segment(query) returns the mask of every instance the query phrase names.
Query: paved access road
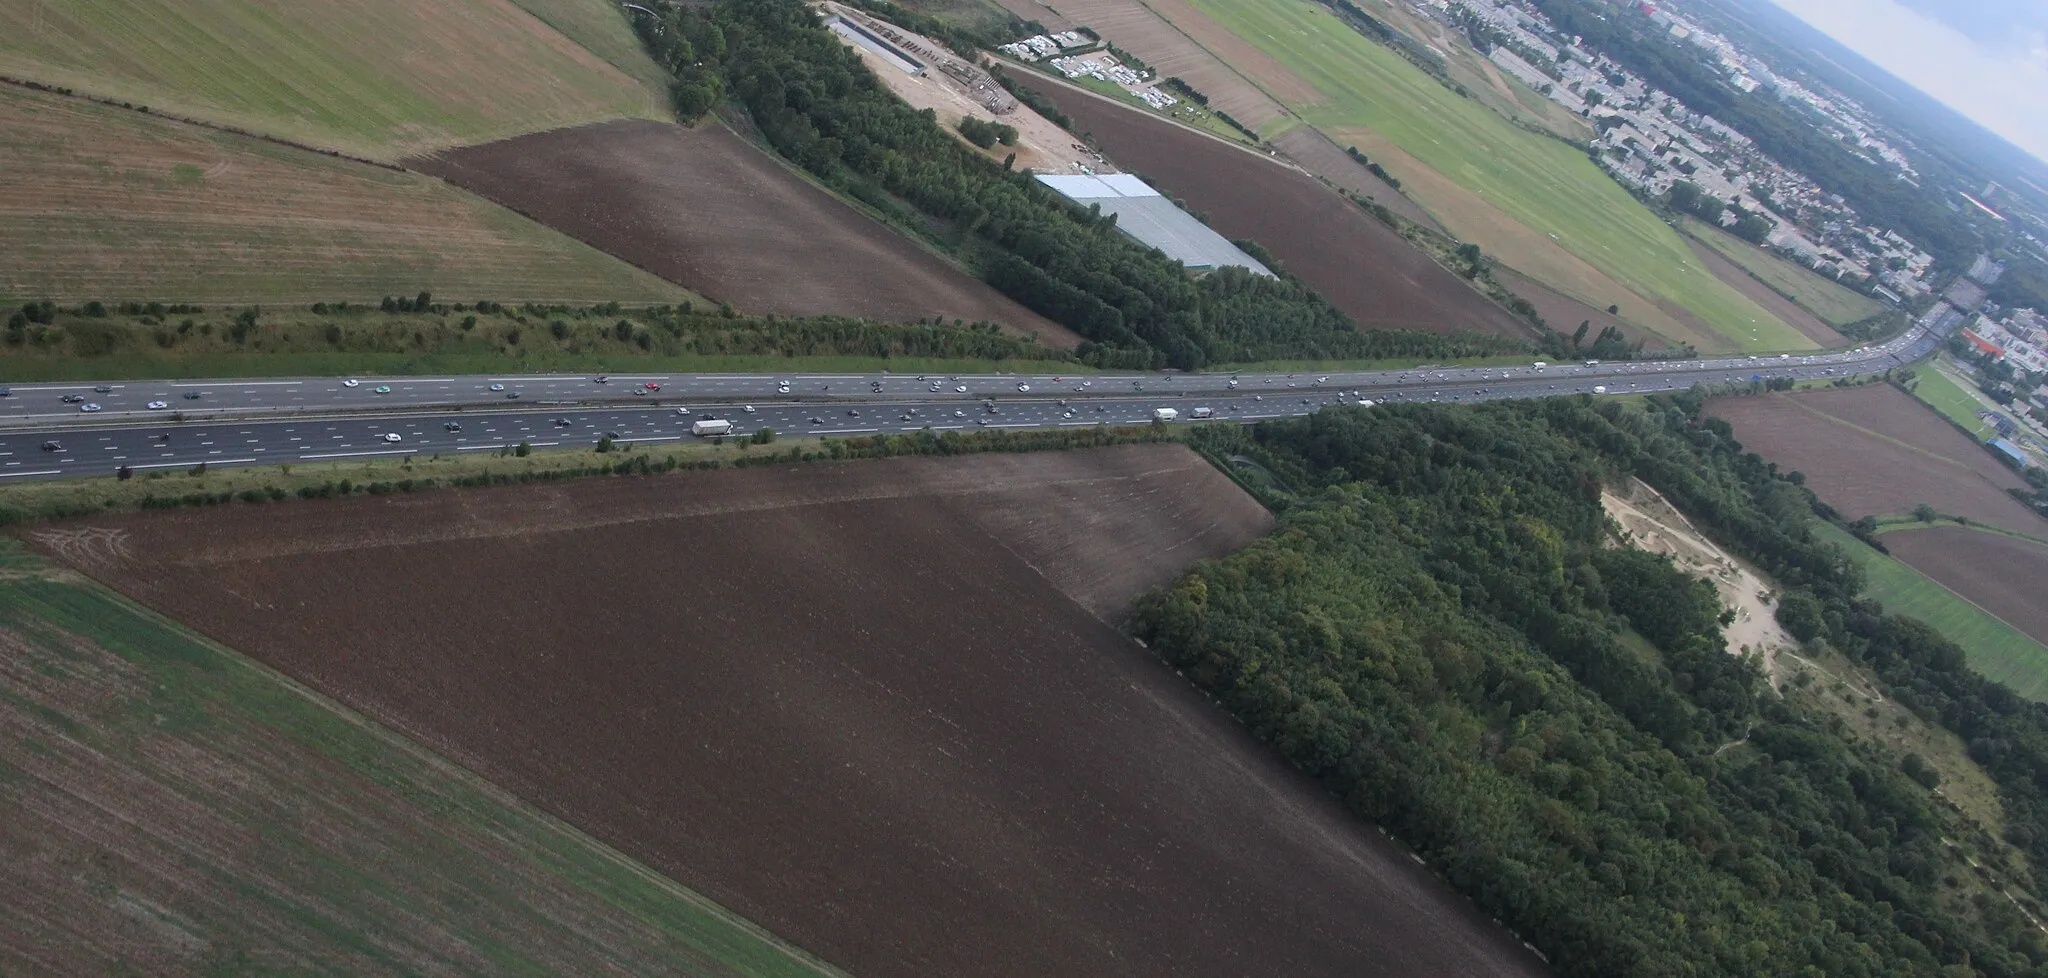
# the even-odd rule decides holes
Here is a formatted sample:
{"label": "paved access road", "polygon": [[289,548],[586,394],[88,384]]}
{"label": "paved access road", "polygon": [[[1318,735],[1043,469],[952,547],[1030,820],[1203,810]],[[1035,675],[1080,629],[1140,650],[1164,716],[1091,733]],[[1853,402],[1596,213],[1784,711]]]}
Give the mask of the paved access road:
{"label": "paved access road", "polygon": [[[612,375],[601,385],[588,375],[361,379],[353,388],[336,379],[237,381],[151,381],[15,386],[0,402],[0,480],[112,475],[123,464],[140,473],[197,465],[246,465],[496,450],[526,441],[538,449],[592,444],[607,433],[626,443],[688,439],[690,423],[706,416],[731,420],[737,436],[768,426],[785,435],[837,435],[1150,422],[1155,408],[1174,407],[1184,422],[1203,406],[1218,419],[1248,421],[1303,414],[1331,405],[1359,401],[1442,402],[1587,393],[1640,393],[1763,376],[1820,379],[1875,372],[1922,357],[1938,341],[1916,330],[1878,348],[1805,356],[1500,367],[1449,367],[1363,373],[911,377],[902,375]],[[68,394],[103,406],[90,413],[60,399]]]}

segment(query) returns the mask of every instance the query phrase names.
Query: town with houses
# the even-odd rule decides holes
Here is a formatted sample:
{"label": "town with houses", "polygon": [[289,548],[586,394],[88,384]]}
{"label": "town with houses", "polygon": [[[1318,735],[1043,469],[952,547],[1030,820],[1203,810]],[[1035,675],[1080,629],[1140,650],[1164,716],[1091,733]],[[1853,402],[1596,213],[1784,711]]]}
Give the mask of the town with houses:
{"label": "town with houses", "polygon": [[[1563,36],[1537,11],[1493,0],[1417,0],[1419,13],[1456,28],[1465,17],[1484,25],[1503,41],[1486,54],[1497,67],[1574,113],[1592,121],[1599,134],[1593,145],[1600,163],[1617,181],[1648,195],[1662,195],[1684,180],[1734,208],[1762,216],[1772,224],[1765,243],[1820,273],[1839,280],[1872,279],[1872,291],[1897,305],[1931,292],[1927,274],[1934,258],[1893,230],[1864,225],[1846,203],[1801,173],[1775,163],[1740,133],[1651,86],[1609,57],[1582,49],[1578,38]],[[1873,164],[1890,167],[1899,180],[1911,182],[1919,177],[1904,154],[1878,137],[1862,106],[1838,93],[1816,92],[1739,49],[1731,41],[1672,11],[1644,2],[1631,9],[1665,28],[1672,37],[1710,51],[1734,88],[1749,92],[1766,89],[1782,99],[1803,103],[1822,119],[1827,134],[1853,146]],[[1734,225],[1739,213],[1731,209],[1722,216],[1724,225]]]}
{"label": "town with houses", "polygon": [[[1142,71],[1127,66],[1107,50],[1092,50],[1098,40],[1074,31],[1055,34],[1033,36],[998,48],[1003,52],[1028,63],[1049,59],[1047,63],[1069,80],[1085,77],[1117,85],[1157,110],[1164,110],[1178,104],[1180,100],[1156,87],[1156,72]],[[1077,51],[1086,52],[1060,56],[1061,51]]]}

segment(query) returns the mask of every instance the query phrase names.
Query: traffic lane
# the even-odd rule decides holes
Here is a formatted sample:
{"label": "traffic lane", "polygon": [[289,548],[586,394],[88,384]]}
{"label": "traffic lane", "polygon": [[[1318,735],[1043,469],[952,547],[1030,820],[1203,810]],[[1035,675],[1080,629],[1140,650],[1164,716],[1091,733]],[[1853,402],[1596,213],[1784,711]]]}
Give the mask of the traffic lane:
{"label": "traffic lane", "polygon": [[1097,396],[1118,392],[1170,393],[1177,391],[1223,393],[1248,387],[1262,391],[1494,379],[1511,380],[1551,376],[1616,377],[1650,373],[1695,374],[1728,370],[1851,365],[1914,357],[1932,348],[1933,340],[1919,331],[1868,351],[1776,357],[1587,364],[1559,362],[1540,369],[1531,365],[1500,367],[1444,366],[1368,372],[1241,374],[1012,374],[916,375],[720,374],[716,375],[618,374],[599,384],[591,374],[360,378],[352,388],[341,378],[169,381],[14,385],[12,397],[0,398],[0,419],[58,420],[88,416],[60,398],[78,395],[112,413],[143,413],[153,401],[166,405],[161,410],[254,411],[481,405],[501,400],[633,401],[635,389],[647,396],[728,399],[827,396],[857,399],[928,395],[974,398],[1011,393],[1044,393],[1049,384],[1070,395]]}
{"label": "traffic lane", "polygon": [[[1054,399],[995,400],[993,412],[979,403],[922,400],[858,405],[790,404],[760,406],[752,413],[733,405],[705,405],[697,409],[601,407],[555,412],[542,411],[439,413],[399,417],[158,424],[83,432],[0,434],[0,479],[109,474],[124,465],[138,472],[208,465],[251,465],[504,449],[525,442],[537,448],[592,444],[607,433],[626,443],[683,440],[692,422],[710,417],[734,421],[734,435],[745,436],[766,425],[784,434],[834,435],[999,428],[1038,428],[1106,423],[1120,425],[1148,423],[1156,407],[1175,407],[1186,421],[1197,407],[1210,407],[1221,420],[1253,421],[1303,414],[1360,398],[1393,403],[1468,403],[1482,400],[1592,393],[1593,384],[1531,381],[1487,385],[1447,383],[1428,389],[1391,388],[1207,397],[1190,392],[1164,396],[1128,396],[1062,403]],[[1609,395],[1682,389],[1699,380],[1734,381],[1747,376],[1732,372],[1712,377],[1657,377],[1608,386]],[[45,441],[55,441],[58,450],[43,451]]]}

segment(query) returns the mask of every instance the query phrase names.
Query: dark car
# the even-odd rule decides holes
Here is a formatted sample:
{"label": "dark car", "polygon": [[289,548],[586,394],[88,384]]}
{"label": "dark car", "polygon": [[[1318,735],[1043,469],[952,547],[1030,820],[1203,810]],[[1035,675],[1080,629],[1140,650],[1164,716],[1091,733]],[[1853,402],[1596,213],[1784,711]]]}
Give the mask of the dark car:
{"label": "dark car", "polygon": [[114,388],[106,385],[102,385],[93,387],[94,392],[102,394],[111,393]]}
{"label": "dark car", "polygon": [[61,401],[68,404],[75,403],[81,403],[85,401],[84,395],[70,394],[61,396]]}
{"label": "dark car", "polygon": [[565,428],[573,426],[573,422],[567,418],[555,418],[552,422],[555,428]]}
{"label": "dark car", "polygon": [[459,432],[463,430],[461,424],[454,422],[446,422],[444,425],[444,430],[450,432]]}
{"label": "dark car", "polygon": [[194,391],[188,391],[183,394],[183,398],[187,400],[197,400],[201,398],[201,393]]}
{"label": "dark car", "polygon": [[4,397],[11,396],[12,392],[10,387],[0,386],[0,397]]}
{"label": "dark car", "polygon": [[53,440],[42,442],[40,448],[46,452],[57,452],[62,450],[61,444]]}

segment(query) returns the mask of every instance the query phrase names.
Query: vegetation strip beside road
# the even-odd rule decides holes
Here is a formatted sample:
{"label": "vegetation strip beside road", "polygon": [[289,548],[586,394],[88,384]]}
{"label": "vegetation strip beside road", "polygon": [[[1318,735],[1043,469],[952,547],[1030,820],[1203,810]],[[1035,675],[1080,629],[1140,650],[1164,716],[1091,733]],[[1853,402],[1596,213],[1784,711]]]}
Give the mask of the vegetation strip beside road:
{"label": "vegetation strip beside road", "polygon": [[[390,970],[494,975],[530,966],[558,973],[677,967],[715,976],[836,976],[837,971],[422,748],[291,681],[25,551],[16,540],[0,540],[0,640],[12,649],[0,678],[0,747],[0,837],[14,857],[0,865],[0,889],[38,894],[0,925],[0,946],[40,947],[39,961],[73,973],[170,972],[205,963],[305,960],[360,973]],[[176,936],[108,942],[133,906],[148,907]],[[74,832],[109,840],[84,870],[48,870],[71,864]],[[58,547],[92,546],[75,533]]]}
{"label": "vegetation strip beside road", "polygon": [[1887,308],[1876,299],[1852,291],[1810,270],[1687,216],[1680,219],[1687,234],[1724,256],[1773,290],[1811,312],[1832,326],[1846,326],[1885,312]]}

